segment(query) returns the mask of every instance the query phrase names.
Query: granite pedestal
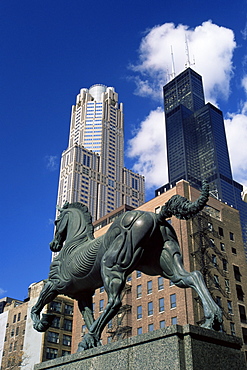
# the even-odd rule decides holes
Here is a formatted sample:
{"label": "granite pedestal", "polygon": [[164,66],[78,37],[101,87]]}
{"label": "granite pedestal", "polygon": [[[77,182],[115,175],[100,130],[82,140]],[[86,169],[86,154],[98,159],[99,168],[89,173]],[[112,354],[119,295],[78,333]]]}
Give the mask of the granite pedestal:
{"label": "granite pedestal", "polygon": [[247,369],[245,361],[244,354],[241,350],[242,342],[240,338],[235,337],[190,325],[181,326],[175,325],[170,327],[130,338],[103,346],[67,356],[44,362],[35,366],[33,370],[44,370],[48,369],[65,370],[114,370],[221,370],[242,370]]}

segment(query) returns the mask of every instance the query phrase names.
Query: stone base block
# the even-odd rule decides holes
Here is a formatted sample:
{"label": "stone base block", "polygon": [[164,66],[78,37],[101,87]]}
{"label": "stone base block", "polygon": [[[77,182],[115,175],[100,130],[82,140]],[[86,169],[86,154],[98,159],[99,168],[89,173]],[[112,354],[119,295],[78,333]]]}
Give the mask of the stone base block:
{"label": "stone base block", "polygon": [[185,370],[242,370],[247,369],[244,354],[241,350],[242,342],[240,338],[235,337],[190,325],[183,326],[175,325],[170,327],[109,344],[104,346],[48,361],[35,365],[34,370],[54,369],[59,370],[89,370]]}

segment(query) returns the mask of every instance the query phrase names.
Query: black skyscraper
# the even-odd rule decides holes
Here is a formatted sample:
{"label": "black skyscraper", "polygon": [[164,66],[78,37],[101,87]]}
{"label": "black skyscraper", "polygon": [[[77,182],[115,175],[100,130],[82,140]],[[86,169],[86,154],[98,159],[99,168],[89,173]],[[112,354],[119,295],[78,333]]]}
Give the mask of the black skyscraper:
{"label": "black skyscraper", "polygon": [[181,179],[187,180],[193,187],[200,187],[202,179],[206,179],[209,183],[212,194],[240,211],[240,215],[246,252],[247,250],[247,204],[242,201],[241,196],[242,186],[233,180],[230,163],[222,112],[210,103],[205,104],[202,80],[201,76],[190,68],[188,68],[163,87],[166,125],[166,130],[167,150],[169,183],[156,190],[156,196],[177,183]]}

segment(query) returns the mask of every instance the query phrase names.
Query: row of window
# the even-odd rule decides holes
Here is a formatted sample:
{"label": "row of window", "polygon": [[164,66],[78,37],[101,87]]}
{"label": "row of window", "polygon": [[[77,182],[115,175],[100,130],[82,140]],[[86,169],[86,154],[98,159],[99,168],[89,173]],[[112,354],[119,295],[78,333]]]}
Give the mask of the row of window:
{"label": "row of window", "polygon": [[[13,317],[13,323],[17,322],[15,321],[20,321],[21,319],[21,313],[18,313],[18,315],[15,314]],[[25,318],[26,320],[26,315]]]}
{"label": "row of window", "polygon": [[63,320],[63,324],[61,328],[61,318],[57,316],[53,319],[52,325],[51,326],[55,328],[59,328],[63,329],[67,331],[72,331],[72,320],[66,319]]}
{"label": "row of window", "polygon": [[[161,320],[159,323],[159,328],[162,329],[166,327],[166,322],[165,320]],[[171,325],[176,325],[178,323],[177,318],[176,316],[171,318]],[[149,332],[154,330],[154,324],[152,323],[148,325],[148,330]],[[137,330],[137,335],[139,335],[143,333],[143,329],[142,327],[138,327]]]}
{"label": "row of window", "polygon": [[[18,336],[19,335],[19,331],[20,327],[19,326],[15,328],[17,329],[12,328],[10,333],[10,337]],[[25,333],[25,329],[23,329],[22,334],[23,336]],[[6,335],[5,339],[5,341],[7,337]]]}
{"label": "row of window", "polygon": [[[54,301],[50,303],[50,311],[61,313],[62,311],[62,306],[61,302],[58,302]],[[68,304],[66,304],[64,305],[64,309],[63,313],[67,315],[72,315],[73,313],[73,306]]]}
{"label": "row of window", "polygon": [[[58,357],[58,349],[52,348],[47,347],[46,350],[46,359],[53,359]],[[71,352],[66,350],[62,350],[62,356],[65,356],[70,354]]]}
{"label": "row of window", "polygon": [[[151,294],[153,291],[153,281],[151,280],[147,282],[147,286],[146,290],[147,294]],[[158,290],[163,290],[164,288],[164,279],[163,277],[159,277],[157,278],[158,284]],[[142,284],[138,284],[136,290],[136,297],[139,298],[142,296]],[[137,274],[138,273],[137,277],[138,277],[142,276],[139,274],[141,274],[138,270]],[[170,282],[170,286],[173,286],[174,284],[171,280]]]}
{"label": "row of window", "polygon": [[[164,297],[158,299],[158,312],[164,312],[165,310],[165,302]],[[170,295],[170,309],[172,309],[176,308],[177,304],[176,295],[175,293]],[[148,316],[149,316],[153,315],[154,309],[154,305],[152,301],[149,301],[147,305],[147,310]],[[143,309],[142,305],[138,305],[140,306],[137,306],[137,319],[141,319],[143,316]]]}
{"label": "row of window", "polygon": [[[53,343],[59,343],[59,333],[56,332],[48,331],[47,336],[47,341]],[[71,339],[72,337],[68,335],[64,334],[63,335],[62,340],[62,344],[66,346],[71,346]]]}

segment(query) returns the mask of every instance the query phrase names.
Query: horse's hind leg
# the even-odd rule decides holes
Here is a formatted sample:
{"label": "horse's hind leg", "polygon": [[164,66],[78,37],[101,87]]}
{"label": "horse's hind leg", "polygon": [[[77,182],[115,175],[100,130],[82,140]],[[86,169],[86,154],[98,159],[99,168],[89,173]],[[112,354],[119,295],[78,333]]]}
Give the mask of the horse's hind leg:
{"label": "horse's hind leg", "polygon": [[173,249],[172,243],[175,243],[170,241],[166,243],[168,248],[165,247],[162,253],[160,261],[160,265],[163,271],[164,277],[168,278],[177,286],[182,288],[186,288],[190,287],[194,289],[197,293],[201,300],[203,307],[205,318],[205,322],[201,326],[206,328],[218,330],[220,329],[222,322],[222,311],[214,301],[211,296],[206,286],[202,275],[199,271],[187,272],[184,268],[181,254],[177,252],[173,254],[169,251]]}
{"label": "horse's hind leg", "polygon": [[50,281],[48,280],[44,286],[39,296],[38,300],[31,310],[31,317],[33,321],[33,326],[37,331],[42,332],[46,331],[51,324],[54,317],[54,315],[48,314],[43,314],[41,320],[40,318],[40,314],[45,305],[49,303],[56,297],[58,293],[57,292],[54,288],[54,284]]}

